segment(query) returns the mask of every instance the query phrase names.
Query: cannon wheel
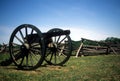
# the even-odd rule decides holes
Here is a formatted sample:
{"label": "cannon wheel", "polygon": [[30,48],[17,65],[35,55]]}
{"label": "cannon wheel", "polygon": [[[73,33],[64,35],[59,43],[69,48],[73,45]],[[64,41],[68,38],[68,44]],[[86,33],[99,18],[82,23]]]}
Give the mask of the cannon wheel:
{"label": "cannon wheel", "polygon": [[43,61],[45,56],[43,55],[45,55],[44,52],[45,54],[44,40],[42,36],[42,34],[40,30],[34,26],[29,24],[24,24],[19,26],[13,31],[13,32],[10,38],[9,45],[9,47],[10,55],[14,63],[19,69],[26,70],[32,70],[37,68],[41,65]]}
{"label": "cannon wheel", "polygon": [[[55,36],[51,37],[51,43],[49,43],[47,49],[46,48],[47,51],[46,52],[45,59],[48,64],[53,65],[62,65],[68,61],[71,55],[72,51],[71,39],[69,35],[62,35],[58,36]],[[64,30],[57,28],[55,28],[48,31],[49,32],[55,32],[62,31]]]}

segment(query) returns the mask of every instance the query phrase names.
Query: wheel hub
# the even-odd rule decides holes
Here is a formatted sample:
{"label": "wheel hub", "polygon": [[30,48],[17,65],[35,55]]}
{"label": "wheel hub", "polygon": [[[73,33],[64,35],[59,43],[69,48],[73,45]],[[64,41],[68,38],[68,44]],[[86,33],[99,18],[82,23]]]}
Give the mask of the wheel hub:
{"label": "wheel hub", "polygon": [[57,44],[55,43],[53,43],[52,51],[55,52],[57,52]]}
{"label": "wheel hub", "polygon": [[24,46],[27,50],[28,49],[30,48],[29,44],[25,43]]}
{"label": "wheel hub", "polygon": [[30,48],[29,44],[26,43],[21,46],[21,51],[24,53],[28,53],[28,52]]}

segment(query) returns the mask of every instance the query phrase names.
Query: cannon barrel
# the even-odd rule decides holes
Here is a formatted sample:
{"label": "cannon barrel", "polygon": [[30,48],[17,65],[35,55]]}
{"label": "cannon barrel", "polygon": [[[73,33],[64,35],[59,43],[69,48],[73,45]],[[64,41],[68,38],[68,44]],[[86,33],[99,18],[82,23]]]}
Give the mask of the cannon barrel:
{"label": "cannon barrel", "polygon": [[46,38],[50,38],[54,36],[55,36],[68,35],[70,34],[70,30],[65,30],[61,31],[57,31],[53,32],[42,33],[45,39]]}
{"label": "cannon barrel", "polygon": [[[45,40],[48,40],[52,37],[57,36],[65,35],[69,35],[70,34],[70,30],[64,30],[62,31],[58,31],[52,32],[42,33],[43,36]],[[34,44],[35,42],[38,43],[40,39],[38,35],[39,34],[30,34],[30,36],[29,34],[27,38],[29,41],[27,41],[32,43],[31,40],[34,38],[36,38],[36,40],[34,40]],[[47,42],[48,42],[49,41],[47,41]]]}

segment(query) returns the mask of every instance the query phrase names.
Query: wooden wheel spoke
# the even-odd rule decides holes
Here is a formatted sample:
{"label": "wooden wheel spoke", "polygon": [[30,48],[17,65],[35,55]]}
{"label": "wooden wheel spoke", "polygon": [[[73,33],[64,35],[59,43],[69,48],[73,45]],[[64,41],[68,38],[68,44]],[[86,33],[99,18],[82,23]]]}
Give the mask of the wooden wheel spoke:
{"label": "wooden wheel spoke", "polygon": [[32,55],[30,53],[30,61],[33,67],[34,64],[33,61],[34,61]]}
{"label": "wooden wheel spoke", "polygon": [[12,46],[17,45],[15,46],[20,46],[22,45],[12,42]]}
{"label": "wooden wheel spoke", "polygon": [[27,38],[28,34],[27,26],[25,26],[25,31],[26,36]]}
{"label": "wooden wheel spoke", "polygon": [[56,43],[56,35],[54,38],[54,42]]}
{"label": "wooden wheel spoke", "polygon": [[40,46],[40,44],[38,43],[34,44],[31,44],[31,48],[33,48],[37,46]]}
{"label": "wooden wheel spoke", "polygon": [[58,45],[62,43],[60,42],[63,42],[67,37],[66,35],[58,44]]}
{"label": "wooden wheel spoke", "polygon": [[36,53],[35,55],[33,51],[30,51],[31,56],[36,59],[33,59],[38,61],[39,59],[37,55],[36,57]]}
{"label": "wooden wheel spoke", "polygon": [[58,50],[59,53],[58,56],[64,55],[62,56],[68,57],[62,52],[64,51]]}
{"label": "wooden wheel spoke", "polygon": [[21,52],[20,49],[14,49],[12,52],[14,53],[19,52]]}
{"label": "wooden wheel spoke", "polygon": [[32,35],[34,30],[32,28],[31,33]]}
{"label": "wooden wheel spoke", "polygon": [[53,53],[52,53],[50,58],[49,60],[51,63],[51,61],[53,57]]}
{"label": "wooden wheel spoke", "polygon": [[21,52],[20,50],[19,52],[17,52],[14,56],[14,60],[17,60],[21,58],[22,57]]}
{"label": "wooden wheel spoke", "polygon": [[37,38],[35,36],[31,41],[30,39],[30,43],[34,43],[34,40],[35,42]]}
{"label": "wooden wheel spoke", "polygon": [[24,42],[25,42],[25,40],[22,32],[21,31],[20,29],[19,32]]}
{"label": "wooden wheel spoke", "polygon": [[61,36],[59,36],[56,43],[58,44],[59,40],[60,40]]}
{"label": "wooden wheel spoke", "polygon": [[19,37],[15,36],[15,37],[20,43],[25,44],[23,42]]}
{"label": "wooden wheel spoke", "polygon": [[23,64],[24,58],[23,56],[22,59],[19,65],[20,66]]}
{"label": "wooden wheel spoke", "polygon": [[25,42],[28,43],[28,30],[26,25],[25,28],[25,36],[26,34],[25,38],[26,36]]}
{"label": "wooden wheel spoke", "polygon": [[68,49],[64,49],[66,48],[62,49],[64,48],[58,48],[58,50],[63,51],[68,51]]}
{"label": "wooden wheel spoke", "polygon": [[[60,52],[56,52],[59,54],[56,54],[56,63],[59,63],[63,61],[63,59],[59,53]],[[61,61],[61,59],[62,59],[62,60]]]}
{"label": "wooden wheel spoke", "polygon": [[52,51],[50,49],[49,52],[45,55],[46,57],[50,55],[51,55]]}
{"label": "wooden wheel spoke", "polygon": [[56,65],[57,60],[57,56],[56,51],[54,55],[54,61]]}
{"label": "wooden wheel spoke", "polygon": [[30,50],[34,52],[40,53],[40,50],[36,48],[31,48]]}
{"label": "wooden wheel spoke", "polygon": [[26,55],[26,66],[29,66],[28,61],[29,63],[28,56],[28,55]]}

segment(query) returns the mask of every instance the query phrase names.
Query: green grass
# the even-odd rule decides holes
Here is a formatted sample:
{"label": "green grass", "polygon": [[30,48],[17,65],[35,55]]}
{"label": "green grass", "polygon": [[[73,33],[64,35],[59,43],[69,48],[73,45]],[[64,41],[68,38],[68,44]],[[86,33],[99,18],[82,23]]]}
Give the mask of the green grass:
{"label": "green grass", "polygon": [[[10,66],[5,66],[7,67],[0,66],[0,81],[120,81],[120,55],[103,55],[99,56],[92,56],[80,57],[76,58],[72,56],[69,61],[64,65],[66,66],[57,66],[43,65],[37,69],[33,71],[27,71],[17,70],[15,66],[13,66],[13,64]],[[2,60],[3,58],[0,58],[0,62]],[[3,57],[1,54],[0,56]]]}

